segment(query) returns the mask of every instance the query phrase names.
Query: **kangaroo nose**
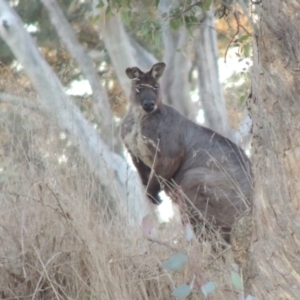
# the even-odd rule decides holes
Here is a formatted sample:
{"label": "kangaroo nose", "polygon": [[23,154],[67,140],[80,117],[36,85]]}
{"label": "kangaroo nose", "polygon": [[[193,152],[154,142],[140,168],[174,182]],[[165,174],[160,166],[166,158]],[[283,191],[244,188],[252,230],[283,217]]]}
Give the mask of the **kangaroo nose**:
{"label": "kangaroo nose", "polygon": [[155,104],[153,101],[150,100],[146,101],[148,100],[144,101],[142,106],[145,111],[148,112],[152,112],[154,108]]}

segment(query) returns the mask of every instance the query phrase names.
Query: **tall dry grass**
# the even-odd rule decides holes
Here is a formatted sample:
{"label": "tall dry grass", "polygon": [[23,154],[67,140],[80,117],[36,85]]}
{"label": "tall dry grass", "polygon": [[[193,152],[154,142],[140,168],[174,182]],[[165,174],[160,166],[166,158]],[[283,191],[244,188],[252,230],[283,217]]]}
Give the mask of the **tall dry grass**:
{"label": "tall dry grass", "polygon": [[[158,225],[156,229],[156,242],[151,241],[143,236],[140,228],[130,228],[115,206],[111,206],[108,195],[101,187],[101,183],[90,172],[87,166],[65,134],[49,123],[35,111],[22,107],[13,107],[8,104],[0,104],[0,192],[0,299],[68,299],[135,300],[172,299],[172,289],[182,283],[190,284],[194,277],[194,286],[198,291],[193,293],[188,299],[206,299],[199,291],[201,285],[210,280],[216,282],[217,288],[208,299],[239,299],[230,281],[231,263],[228,250],[224,255],[220,255],[223,249],[211,250],[211,242],[186,242],[180,224],[173,222],[164,226]],[[189,258],[188,264],[180,271],[172,273],[162,269],[161,263],[176,252],[185,252]]]}

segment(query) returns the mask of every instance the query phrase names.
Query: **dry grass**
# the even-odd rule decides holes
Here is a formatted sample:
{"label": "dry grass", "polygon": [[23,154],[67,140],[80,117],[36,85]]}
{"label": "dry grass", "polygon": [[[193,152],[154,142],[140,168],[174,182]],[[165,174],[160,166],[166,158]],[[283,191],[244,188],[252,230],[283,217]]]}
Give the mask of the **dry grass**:
{"label": "dry grass", "polygon": [[[111,206],[107,195],[96,178],[90,174],[89,169],[65,136],[36,113],[26,109],[16,109],[2,103],[0,107],[1,152],[0,165],[0,299],[68,299],[135,300],[172,299],[172,290],[179,284],[188,284],[195,278],[194,286],[198,289],[204,283],[212,279],[216,284],[218,289],[208,299],[238,299],[238,294],[233,291],[229,274],[231,267],[229,250],[224,256],[218,255],[222,250],[211,251],[211,243],[189,243],[184,240],[183,229],[174,221],[163,228],[157,228],[156,236],[161,242],[151,242],[142,236],[140,228],[129,228],[125,220],[120,217],[116,208]],[[189,262],[184,269],[172,274],[161,268],[161,262],[176,252],[188,253]],[[188,299],[205,299],[201,292],[194,292]]]}

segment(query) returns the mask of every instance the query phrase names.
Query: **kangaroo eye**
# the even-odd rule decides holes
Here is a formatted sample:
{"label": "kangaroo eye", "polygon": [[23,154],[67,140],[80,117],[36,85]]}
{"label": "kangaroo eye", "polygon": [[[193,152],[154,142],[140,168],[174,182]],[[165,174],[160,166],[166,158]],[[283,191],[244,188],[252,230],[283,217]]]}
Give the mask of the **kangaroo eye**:
{"label": "kangaroo eye", "polygon": [[154,87],[154,89],[159,89],[157,88],[159,87],[157,83]]}

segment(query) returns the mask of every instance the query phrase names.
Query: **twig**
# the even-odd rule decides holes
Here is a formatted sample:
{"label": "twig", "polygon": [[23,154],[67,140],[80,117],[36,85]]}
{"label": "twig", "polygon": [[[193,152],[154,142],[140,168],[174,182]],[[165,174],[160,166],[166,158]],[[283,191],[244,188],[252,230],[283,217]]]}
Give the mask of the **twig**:
{"label": "twig", "polygon": [[0,91],[0,103],[7,103],[11,104],[15,106],[22,106],[32,110],[39,111],[40,109],[39,105],[34,104],[33,101],[31,101],[28,99],[14,95],[6,93],[1,93]]}
{"label": "twig", "polygon": [[46,184],[45,185],[54,197],[56,200],[61,211],[63,215],[67,221],[72,220],[71,215],[70,217],[69,213],[66,213],[61,204],[57,196],[54,192],[49,186],[50,185]]}
{"label": "twig", "polygon": [[195,6],[199,5],[197,4],[202,4],[206,1],[205,0],[203,1],[198,1],[192,4],[191,4],[185,9],[183,11],[177,12],[174,14],[170,15],[165,18],[166,20],[171,18],[173,17],[177,17],[184,14],[185,13],[191,9]]}
{"label": "twig", "polygon": [[164,246],[174,251],[175,251],[179,250],[177,249],[174,247],[173,247],[165,242],[157,240],[158,239],[154,239],[150,237],[146,237],[148,240],[154,243],[156,243],[160,245]]}
{"label": "twig", "polygon": [[239,33],[240,32],[240,28],[242,28],[250,37],[251,35],[247,29],[242,25],[241,26],[240,21],[238,16],[238,12],[233,12],[233,15],[236,21],[237,26],[237,30],[235,34],[234,34],[230,40],[229,45],[228,43],[225,53],[224,57],[225,55],[224,61],[226,64],[226,59],[229,48],[235,38]]}
{"label": "twig", "polygon": [[[33,201],[41,203],[44,206],[49,208],[53,210],[60,215],[62,215],[68,222],[70,218],[71,219],[69,215],[64,213],[65,212],[61,209],[62,211],[62,212],[56,207],[54,207],[47,203],[42,202],[41,200],[30,196],[17,193],[13,192],[6,192],[7,194],[12,195],[19,197],[21,197],[33,200]],[[61,205],[59,206],[61,207]]]}
{"label": "twig", "polygon": [[209,262],[205,267],[204,265],[204,270],[207,270],[210,265],[225,254],[225,253],[231,249],[231,246],[227,246],[229,247],[227,248],[220,253],[215,257],[214,258],[213,260]]}
{"label": "twig", "polygon": [[239,23],[239,25],[249,36],[253,36],[252,35],[244,26]]}

